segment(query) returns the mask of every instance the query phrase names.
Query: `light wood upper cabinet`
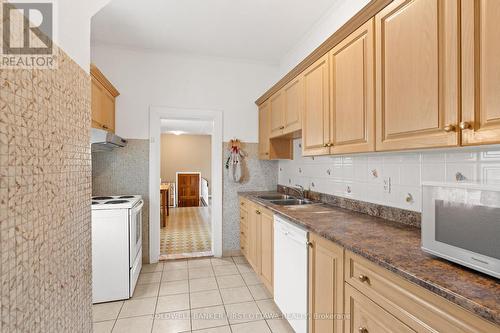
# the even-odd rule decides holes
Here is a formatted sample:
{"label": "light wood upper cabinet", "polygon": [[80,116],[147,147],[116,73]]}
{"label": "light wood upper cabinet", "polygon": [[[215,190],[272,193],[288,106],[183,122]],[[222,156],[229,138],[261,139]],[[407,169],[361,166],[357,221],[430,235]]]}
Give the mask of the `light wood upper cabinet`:
{"label": "light wood upper cabinet", "polygon": [[115,132],[115,99],[119,96],[119,92],[116,89],[95,65],[91,65],[91,95],[92,103],[91,101],[92,113],[92,127],[106,130],[111,132]]}
{"label": "light wood upper cabinet", "polygon": [[284,125],[283,134],[286,134],[301,130],[302,125],[301,123],[303,108],[303,94],[304,94],[302,77],[299,76],[286,85],[283,89],[285,104],[284,121]]}
{"label": "light wood upper cabinet", "polygon": [[274,95],[270,99],[270,123],[271,131],[270,138],[279,136],[283,134],[284,125],[285,121],[285,106],[284,95],[281,90]]}
{"label": "light wood upper cabinet", "polygon": [[259,159],[270,159],[270,106],[269,102],[266,102],[259,107]]}
{"label": "light wood upper cabinet", "polygon": [[462,22],[462,94],[462,144],[467,145],[499,143],[500,139],[500,18],[500,0],[463,0],[461,4]]}
{"label": "light wood upper cabinet", "polygon": [[459,74],[458,19],[459,13],[458,0],[395,0],[376,15],[376,106],[377,150],[388,150],[454,146],[459,145],[459,137],[457,129],[459,114]]}
{"label": "light wood upper cabinet", "polygon": [[303,73],[304,95],[304,108],[302,124],[302,148],[304,156],[321,155],[328,154],[330,150],[328,146],[330,132],[329,123],[330,119],[329,106],[329,59],[327,54],[320,59],[310,67]]}
{"label": "light wood upper cabinet", "polygon": [[[344,281],[343,272],[344,263],[343,260],[344,252],[343,248],[333,243],[314,234],[310,234],[310,238],[311,246],[309,250],[309,312],[312,316],[309,322],[309,333],[342,333],[342,320],[332,320],[332,318],[321,318],[321,315],[330,314],[338,314],[343,313],[343,285]],[[314,315],[318,315],[316,319]]]}
{"label": "light wood upper cabinet", "polygon": [[367,152],[375,150],[375,126],[374,85],[374,20],[371,19],[334,48],[330,53],[331,83],[331,97],[330,142],[332,146],[330,150],[331,154],[342,153]]}
{"label": "light wood upper cabinet", "polygon": [[264,283],[268,290],[272,293],[273,289],[273,272],[274,266],[273,259],[274,227],[274,218],[273,214],[269,211],[265,210],[260,210],[261,212],[260,239],[259,244],[260,242],[261,272],[261,277]]}

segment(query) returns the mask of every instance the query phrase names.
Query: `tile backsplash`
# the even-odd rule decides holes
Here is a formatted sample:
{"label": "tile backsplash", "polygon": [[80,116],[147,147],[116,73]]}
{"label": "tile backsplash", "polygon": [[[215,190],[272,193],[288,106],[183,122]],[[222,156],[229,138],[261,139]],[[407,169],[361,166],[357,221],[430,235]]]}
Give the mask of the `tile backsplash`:
{"label": "tile backsplash", "polygon": [[309,157],[303,157],[301,151],[301,140],[297,138],[294,142],[294,160],[283,160],[279,162],[279,184],[287,186],[301,185],[313,191],[405,209],[421,212],[421,184],[425,181],[442,181],[453,182],[460,181],[481,182],[500,185],[500,146],[493,146],[456,148],[411,152],[372,153],[362,154]]}

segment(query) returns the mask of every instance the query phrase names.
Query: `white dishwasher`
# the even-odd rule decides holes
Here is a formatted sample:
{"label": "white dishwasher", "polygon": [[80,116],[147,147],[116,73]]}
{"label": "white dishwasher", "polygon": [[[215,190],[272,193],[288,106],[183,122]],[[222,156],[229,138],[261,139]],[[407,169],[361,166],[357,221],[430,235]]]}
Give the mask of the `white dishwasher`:
{"label": "white dishwasher", "polygon": [[308,232],[285,220],[275,215],[274,222],[274,300],[277,305],[296,333],[307,333],[308,329],[308,322],[307,318],[308,308]]}

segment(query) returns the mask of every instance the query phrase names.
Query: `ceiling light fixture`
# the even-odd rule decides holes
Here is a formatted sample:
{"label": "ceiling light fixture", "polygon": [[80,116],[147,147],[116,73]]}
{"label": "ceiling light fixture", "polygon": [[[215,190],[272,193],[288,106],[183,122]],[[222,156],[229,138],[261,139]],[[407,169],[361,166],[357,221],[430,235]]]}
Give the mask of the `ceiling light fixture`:
{"label": "ceiling light fixture", "polygon": [[179,135],[185,134],[186,132],[178,130],[174,130],[176,131],[170,131],[170,133],[178,136]]}

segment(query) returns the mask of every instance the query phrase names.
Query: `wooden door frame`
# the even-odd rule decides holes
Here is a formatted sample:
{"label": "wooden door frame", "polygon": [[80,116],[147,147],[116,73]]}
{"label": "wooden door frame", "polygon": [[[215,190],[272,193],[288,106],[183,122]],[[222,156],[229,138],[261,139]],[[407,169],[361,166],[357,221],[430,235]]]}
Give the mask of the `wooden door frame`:
{"label": "wooden door frame", "polygon": [[215,257],[222,257],[222,195],[223,155],[223,112],[219,110],[188,109],[165,106],[159,106],[151,105],[149,108],[149,137],[150,141],[149,160],[149,255],[150,263],[154,263],[159,262],[160,252],[160,159],[161,119],[192,120],[205,120],[213,121],[212,141],[211,150],[211,163],[212,169],[211,173],[212,193],[211,224],[212,228],[212,251]]}
{"label": "wooden door frame", "polygon": [[201,198],[201,181],[202,177],[201,172],[176,172],[176,176],[175,191],[175,196],[174,201],[175,199],[176,206],[178,206],[178,182],[179,184],[178,178],[179,174],[198,174],[199,176],[199,195]]}

